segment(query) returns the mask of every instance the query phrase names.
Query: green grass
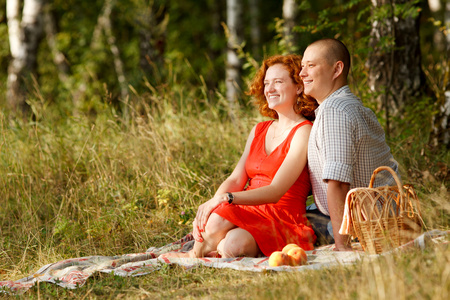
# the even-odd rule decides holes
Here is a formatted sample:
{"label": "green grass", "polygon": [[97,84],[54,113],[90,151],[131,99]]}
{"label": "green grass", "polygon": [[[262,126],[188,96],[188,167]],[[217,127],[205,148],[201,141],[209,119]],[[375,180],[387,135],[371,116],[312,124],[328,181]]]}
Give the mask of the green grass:
{"label": "green grass", "polygon": [[[143,251],[152,246],[160,246],[178,239],[189,232],[197,206],[212,195],[223,179],[231,172],[241,153],[248,133],[255,123],[264,119],[255,111],[242,107],[233,123],[227,116],[227,103],[223,100],[207,100],[205,92],[173,86],[164,90],[153,90],[149,94],[135,95],[123,114],[118,113],[113,106],[102,103],[91,103],[76,113],[38,99],[32,103],[36,118],[33,122],[19,120],[0,112],[0,266],[0,280],[16,280],[31,274],[45,264],[68,258],[95,255],[116,255]],[[350,299],[408,299],[412,298],[447,299],[449,294],[450,254],[448,247],[432,247],[424,251],[414,251],[329,269],[296,273],[253,273],[200,267],[192,270],[185,270],[179,267],[167,266],[149,275],[135,278],[124,278],[106,274],[95,274],[81,289],[67,290],[52,284],[39,284],[25,294],[23,298],[76,298],[80,299],[145,298],[231,298],[292,299],[315,298]],[[393,152],[402,165],[402,176],[405,182],[414,183],[419,194],[423,216],[429,228],[449,230],[449,192],[448,171],[450,156],[448,151],[420,151],[425,148],[423,138],[416,142],[412,135],[391,142]]]}

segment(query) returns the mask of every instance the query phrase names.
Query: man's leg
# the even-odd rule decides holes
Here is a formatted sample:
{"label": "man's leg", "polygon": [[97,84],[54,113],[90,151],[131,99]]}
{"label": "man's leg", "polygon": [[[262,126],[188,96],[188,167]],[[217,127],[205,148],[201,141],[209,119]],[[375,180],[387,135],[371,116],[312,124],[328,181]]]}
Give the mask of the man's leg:
{"label": "man's leg", "polygon": [[316,245],[333,244],[334,242],[333,232],[330,217],[322,214],[315,204],[312,204],[306,207],[306,216],[310,223],[317,237]]}

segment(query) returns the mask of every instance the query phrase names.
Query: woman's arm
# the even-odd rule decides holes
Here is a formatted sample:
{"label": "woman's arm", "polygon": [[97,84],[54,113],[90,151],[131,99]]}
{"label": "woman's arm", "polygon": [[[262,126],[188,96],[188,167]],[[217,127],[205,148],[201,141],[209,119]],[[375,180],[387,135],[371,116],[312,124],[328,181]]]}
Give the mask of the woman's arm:
{"label": "woman's arm", "polygon": [[233,192],[243,190],[248,180],[248,175],[245,169],[245,164],[249,154],[251,145],[255,135],[256,126],[254,126],[249,135],[243,153],[233,171],[227,179],[221,184],[213,197],[199,206],[194,222],[194,227],[193,234],[197,241],[201,240],[201,233],[204,229],[207,221],[213,209],[222,203],[227,201],[226,198],[226,192]]}
{"label": "woman's arm", "polygon": [[219,188],[214,197],[209,200],[200,206],[197,213],[196,220],[200,231],[204,230],[207,220],[213,209],[222,203],[227,201],[226,192],[233,192],[234,198],[233,204],[248,205],[257,205],[269,203],[276,203],[288,190],[294,183],[300,175],[307,163],[307,146],[311,125],[304,125],[297,130],[291,142],[290,148],[286,157],[273,179],[270,185],[252,190],[242,191],[248,179],[245,169],[245,164],[254,135],[254,129],[249,137],[250,145],[247,141],[246,149],[234,171],[224,182]]}
{"label": "woman's arm", "polygon": [[298,178],[305,167],[307,163],[307,148],[309,136],[311,129],[311,125],[304,125],[297,130],[291,142],[290,148],[286,157],[273,179],[270,185],[247,191],[234,192],[233,194],[235,197],[233,203],[243,205],[257,205],[269,203],[277,203],[280,198],[285,194]]}

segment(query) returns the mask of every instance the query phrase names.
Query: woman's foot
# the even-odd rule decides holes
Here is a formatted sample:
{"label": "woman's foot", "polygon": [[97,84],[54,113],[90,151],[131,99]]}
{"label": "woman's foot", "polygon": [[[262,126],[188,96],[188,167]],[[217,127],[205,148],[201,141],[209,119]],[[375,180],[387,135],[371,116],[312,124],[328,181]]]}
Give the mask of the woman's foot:
{"label": "woman's foot", "polygon": [[190,252],[170,252],[162,254],[157,258],[192,258],[196,257],[191,252],[193,251],[188,251]]}
{"label": "woman's foot", "polygon": [[163,258],[161,259],[170,258],[188,258],[190,257],[189,252],[169,252],[167,253],[162,254],[157,258]]}

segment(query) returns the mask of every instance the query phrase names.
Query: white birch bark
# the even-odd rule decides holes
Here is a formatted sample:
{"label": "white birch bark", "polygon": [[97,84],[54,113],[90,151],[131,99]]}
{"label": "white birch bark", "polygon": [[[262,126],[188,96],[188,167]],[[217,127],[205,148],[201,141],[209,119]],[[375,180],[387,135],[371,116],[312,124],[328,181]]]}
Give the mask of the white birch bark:
{"label": "white birch bark", "polygon": [[440,0],[428,0],[428,4],[431,11],[434,12],[438,12],[441,8],[442,7],[441,4]]}
{"label": "white birch bark", "polygon": [[285,45],[286,51],[290,53],[295,52],[296,48],[296,36],[292,29],[295,25],[295,19],[297,15],[297,4],[295,0],[283,0],[283,6],[282,10],[284,23],[283,28],[283,37]]}
{"label": "white birch bark", "polygon": [[242,2],[239,0],[227,0],[227,25],[229,32],[227,47],[226,85],[226,95],[230,108],[230,116],[234,118],[234,108],[241,92],[241,72],[242,62],[238,55],[237,49],[239,48],[243,41],[242,34],[243,11]]}
{"label": "white birch bark", "polygon": [[42,23],[41,16],[44,0],[24,0],[21,20],[20,18],[20,8],[21,4],[20,0],[7,0],[7,19],[11,56],[12,58],[8,69],[7,90],[7,101],[13,110],[20,108],[24,110],[26,106],[24,93],[23,78],[32,74],[35,69],[38,44],[42,31]]}
{"label": "white birch bark", "polygon": [[[444,80],[442,82],[442,86],[435,84],[434,86],[434,92],[437,96],[436,107],[437,105],[437,111],[433,118],[433,125],[431,139],[431,144],[436,147],[444,146],[448,149],[450,149],[450,80],[448,76],[444,76]],[[450,30],[448,30],[445,36],[446,40],[446,52],[442,63],[442,67],[448,75],[450,72]],[[444,23],[448,29],[450,26],[450,1],[448,1],[445,6],[444,19]],[[429,0],[430,10],[431,6],[431,0]],[[438,12],[440,8],[436,8]]]}
{"label": "white birch bark", "polygon": [[24,43],[23,42],[23,32],[20,25],[20,0],[7,0],[7,19],[9,39],[10,49],[12,59],[11,60],[8,71],[7,86],[7,100],[9,105],[13,108],[15,108],[17,102],[22,102],[19,91],[20,85],[19,81],[20,71],[24,69],[26,52]]}
{"label": "white birch bark", "polygon": [[13,59],[12,63],[19,68],[24,62],[25,52],[26,54],[25,48],[22,42],[23,40],[23,33],[20,26],[20,0],[7,0],[7,19],[9,39],[10,47],[10,51]]}

